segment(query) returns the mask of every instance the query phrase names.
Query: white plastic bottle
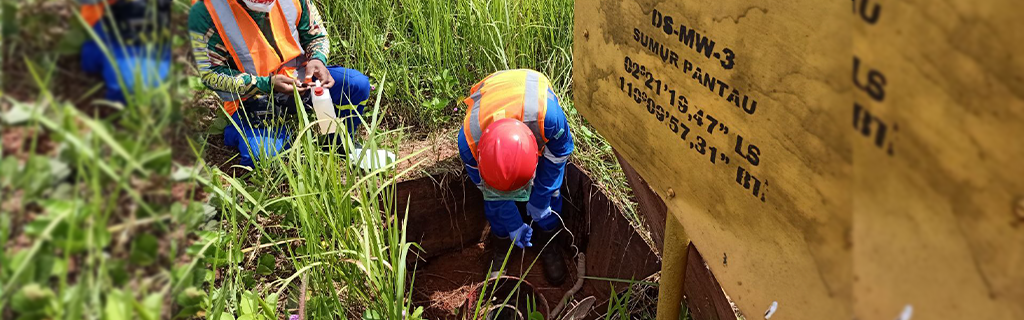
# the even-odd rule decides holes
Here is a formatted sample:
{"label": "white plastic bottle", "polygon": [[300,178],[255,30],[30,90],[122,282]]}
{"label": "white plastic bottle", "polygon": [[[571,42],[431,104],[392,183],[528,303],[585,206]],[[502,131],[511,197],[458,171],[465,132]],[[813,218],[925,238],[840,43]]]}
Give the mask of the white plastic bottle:
{"label": "white plastic bottle", "polygon": [[336,127],[334,120],[336,117],[334,105],[331,96],[328,91],[324,89],[318,79],[315,83],[315,87],[311,91],[313,108],[317,118],[321,134],[334,133],[336,132]]}

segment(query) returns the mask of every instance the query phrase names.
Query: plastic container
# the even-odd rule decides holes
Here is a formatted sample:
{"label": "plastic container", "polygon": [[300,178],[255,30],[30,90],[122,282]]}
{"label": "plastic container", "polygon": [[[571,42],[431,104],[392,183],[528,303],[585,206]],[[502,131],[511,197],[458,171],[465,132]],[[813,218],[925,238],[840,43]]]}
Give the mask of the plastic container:
{"label": "plastic container", "polygon": [[374,171],[382,168],[396,161],[396,155],[386,150],[375,150],[371,148],[361,149],[363,148],[354,148],[349,155],[350,160],[358,161],[359,167],[367,171]]}
{"label": "plastic container", "polygon": [[337,126],[334,120],[336,118],[335,109],[330,93],[326,89],[322,87],[320,81],[316,80],[315,86],[311,91],[313,108],[317,118],[320,134],[336,133]]}

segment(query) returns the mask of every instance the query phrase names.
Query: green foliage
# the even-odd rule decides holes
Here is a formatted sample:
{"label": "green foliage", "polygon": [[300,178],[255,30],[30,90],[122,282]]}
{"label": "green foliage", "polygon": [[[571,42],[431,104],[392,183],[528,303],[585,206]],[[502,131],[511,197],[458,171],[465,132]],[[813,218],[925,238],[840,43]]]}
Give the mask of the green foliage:
{"label": "green foliage", "polygon": [[[380,315],[378,311],[372,310],[365,310],[362,316],[362,320],[385,320],[389,319]],[[422,315],[423,311],[423,307],[417,307],[408,317],[403,317],[403,319],[414,320],[419,320],[424,319]]]}
{"label": "green foliage", "polygon": [[460,1],[432,0],[379,0],[375,1],[321,1],[319,6],[333,45],[331,57],[334,63],[359,70],[376,79],[386,74],[392,81],[383,84],[383,96],[390,110],[387,116],[423,130],[432,130],[460,125],[466,111],[462,101],[468,96],[469,88],[489,74],[500,70],[524,68],[534,69],[548,76],[562,107],[566,112],[575,141],[573,161],[588,171],[615,203],[624,209],[624,215],[646,236],[641,218],[636,212],[627,181],[609,144],[588,125],[575,109],[572,99],[573,0],[474,0]]}
{"label": "green foliage", "polygon": [[617,319],[626,320],[630,319],[631,313],[630,315],[629,304],[632,294],[632,290],[626,290],[624,294],[619,294],[613,284],[611,287],[611,296],[608,303],[608,309],[604,317],[605,320]]}
{"label": "green foliage", "polygon": [[4,41],[5,47],[9,45],[15,48],[23,47],[30,52],[45,50],[47,53],[64,55],[76,53],[86,38],[83,27],[67,19],[67,15],[60,13],[62,4],[57,1],[46,1],[0,0],[2,8],[0,19],[1,36]]}
{"label": "green foliage", "polygon": [[239,306],[239,315],[238,320],[270,320],[277,319],[276,313],[277,305],[277,300],[278,294],[276,293],[269,294],[266,298],[261,298],[254,294],[250,291],[246,290],[243,294]]}
{"label": "green foliage", "polygon": [[5,39],[15,35],[20,31],[20,24],[17,23],[17,16],[19,8],[17,1],[11,0],[2,0],[0,3],[2,15],[0,15],[0,39]]}
{"label": "green foliage", "polygon": [[[293,292],[301,289],[292,282],[300,278],[307,278],[306,301],[307,319],[348,318],[350,307],[365,311],[366,318],[382,319],[417,318],[422,316],[422,309],[413,307],[410,295],[413,276],[406,262],[415,244],[406,242],[404,221],[396,219],[398,208],[394,208],[395,182],[400,173],[395,171],[394,163],[370,172],[358,167],[359,159],[347,159],[338,152],[323,152],[301,107],[291,149],[273,158],[258,163],[244,180],[230,176],[216,168],[209,168],[208,176],[217,177],[213,181],[204,179],[204,184],[215,197],[210,204],[215,204],[225,220],[224,227],[215,233],[200,233],[201,239],[189,251],[199,253],[201,246],[208,249],[204,261],[221,270],[224,282],[211,291],[210,312],[229,312],[241,319],[275,319],[277,299],[286,290]],[[380,130],[380,118],[364,119],[366,136],[361,144],[368,149],[393,149],[398,140],[397,132]],[[297,247],[285,246],[281,234],[268,232],[260,220],[270,216],[288,230],[296,230],[305,244]],[[252,234],[257,234],[261,246],[277,252],[264,254],[255,259],[243,259],[242,247],[251,247]],[[293,268],[292,276],[267,283],[257,282]],[[285,267],[279,266],[278,253],[285,253],[289,258]],[[367,114],[380,114],[379,100]],[[255,292],[253,288],[268,288],[277,291]],[[345,284],[345,290],[337,291],[336,284]],[[240,264],[248,266],[241,270],[232,266]],[[344,141],[343,146],[352,146],[351,141]]]}
{"label": "green foliage", "polygon": [[[2,118],[5,126],[17,127],[31,135],[24,140],[28,147],[0,158],[0,194],[4,195],[4,210],[10,210],[7,201],[18,200],[15,212],[1,212],[3,250],[0,257],[0,305],[17,319],[163,319],[165,295],[177,295],[174,281],[168,281],[169,259],[156,259],[157,248],[168,242],[175,262],[180,258],[179,245],[167,236],[174,227],[167,193],[171,162],[169,142],[172,114],[181,104],[182,91],[171,85],[180,80],[174,71],[161,87],[139,88],[129,95],[125,104],[100,103],[96,105],[80,96],[83,92],[65,87],[69,73],[77,78],[64,62],[72,61],[82,41],[94,36],[89,28],[83,27],[70,2],[49,0],[17,1],[3,0],[4,55],[23,61],[27,71],[18,73],[19,98],[30,94],[25,88],[38,89],[35,97],[18,101],[6,96]],[[174,217],[186,217],[190,211],[203,212],[203,206],[188,203]],[[13,234],[30,238],[31,244],[7,242]],[[94,114],[87,114],[82,110],[99,110]]]}
{"label": "green foliage", "polygon": [[120,259],[116,259],[108,262],[107,267],[108,275],[111,280],[115,285],[120,287],[127,283],[131,276],[128,271],[128,262],[124,260]]}
{"label": "green foliage", "polygon": [[32,154],[23,164],[19,163],[18,159],[14,157],[4,157],[0,163],[0,186],[13,190],[21,190],[23,198],[34,199],[42,198],[51,194],[57,184],[68,178],[70,171],[68,165],[59,160],[44,156]]}
{"label": "green foliage", "polygon": [[273,273],[275,269],[276,262],[274,256],[268,254],[264,254],[260,256],[256,270],[256,273],[262,275],[269,275]]}
{"label": "green foliage", "polygon": [[25,233],[36,238],[48,238],[54,246],[75,253],[83,252],[94,244],[102,247],[108,245],[111,240],[111,234],[103,227],[83,228],[85,221],[91,217],[91,213],[82,209],[83,204],[76,201],[69,201],[52,199],[39,201],[44,210],[45,214],[25,226]]}
{"label": "green foliage", "polygon": [[22,318],[44,318],[53,315],[56,306],[57,300],[54,293],[50,288],[42,286],[36,283],[32,283],[25,286],[16,294],[12,298],[11,305],[12,309],[22,315]]}
{"label": "green foliage", "polygon": [[216,209],[208,204],[199,202],[191,202],[186,205],[184,205],[178,202],[171,205],[170,211],[174,220],[179,222],[188,229],[192,230],[198,228],[203,222],[212,220],[216,214]]}
{"label": "green foliage", "polygon": [[185,307],[196,306],[201,304],[206,301],[207,297],[205,292],[195,287],[189,287],[184,290],[177,295],[176,300],[179,306]]}
{"label": "green foliage", "polygon": [[132,243],[130,255],[130,261],[134,264],[140,266],[148,266],[157,261],[158,239],[153,234],[141,234],[134,239]]}
{"label": "green foliage", "polygon": [[190,318],[205,311],[209,308],[208,303],[209,298],[205,292],[195,287],[188,287],[176,296],[175,301],[181,311],[176,316],[176,318]]}
{"label": "green foliage", "polygon": [[203,262],[211,264],[215,268],[230,265],[236,265],[241,262],[242,257],[241,248],[237,246],[233,246],[228,242],[233,239],[227,236],[227,233],[223,231],[197,231],[200,239],[191,245],[186,251],[190,255],[196,256],[203,255]]}
{"label": "green foliage", "polygon": [[571,60],[573,9],[573,0],[551,0],[529,1],[499,0],[444,1],[440,0],[385,0],[381,1],[321,1],[322,16],[328,20],[327,27],[333,45],[332,54],[335,63],[360,70],[379,79],[384,73],[394,80],[384,85],[384,96],[398,116],[409,120],[411,125],[433,128],[449,125],[465,114],[456,110],[472,85],[490,73],[504,69],[529,68],[543,72],[552,78],[558,92],[566,94],[571,82]]}
{"label": "green foliage", "polygon": [[103,307],[103,319],[111,320],[151,319],[155,320],[159,319],[162,311],[164,298],[162,293],[153,293],[144,297],[141,302],[137,301],[131,294],[120,289],[115,289],[106,295],[106,303]]}
{"label": "green foliage", "polygon": [[529,297],[527,304],[527,320],[545,320],[545,315],[541,314],[537,309],[536,303],[534,297]]}

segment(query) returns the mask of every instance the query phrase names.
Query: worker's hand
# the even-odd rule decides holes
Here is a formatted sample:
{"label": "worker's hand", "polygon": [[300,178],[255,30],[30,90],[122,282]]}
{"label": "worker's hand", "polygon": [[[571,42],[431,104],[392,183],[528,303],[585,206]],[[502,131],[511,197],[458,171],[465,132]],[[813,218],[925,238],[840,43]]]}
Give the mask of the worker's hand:
{"label": "worker's hand", "polygon": [[322,87],[326,88],[330,88],[334,85],[334,80],[332,76],[323,62],[317,59],[313,59],[307,62],[306,67],[305,74],[315,76],[320,82]]}
{"label": "worker's hand", "polygon": [[273,87],[276,92],[287,93],[291,93],[296,90],[300,92],[306,91],[307,87],[303,85],[299,80],[293,78],[286,75],[278,74],[279,75],[274,75],[271,79]]}
{"label": "worker's hand", "polygon": [[524,223],[520,227],[515,230],[510,232],[510,237],[515,245],[520,248],[532,247],[532,243],[530,241],[532,237],[533,229],[528,225]]}

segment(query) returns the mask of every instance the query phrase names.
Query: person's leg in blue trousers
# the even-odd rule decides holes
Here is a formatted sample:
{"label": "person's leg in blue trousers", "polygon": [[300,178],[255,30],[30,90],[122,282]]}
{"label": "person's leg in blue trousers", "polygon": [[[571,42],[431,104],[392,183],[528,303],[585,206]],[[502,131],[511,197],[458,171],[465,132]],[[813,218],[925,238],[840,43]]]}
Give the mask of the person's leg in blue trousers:
{"label": "person's leg in blue trousers", "polygon": [[562,214],[562,199],[560,195],[560,190],[553,192],[550,204],[552,214],[540,220],[535,221],[540,228],[545,231],[551,231],[558,228],[562,225],[562,219],[558,216]]}
{"label": "person's leg in blue trousers", "polygon": [[489,222],[491,228],[491,232],[496,236],[500,238],[508,238],[511,231],[507,229],[514,217],[519,218],[519,211],[514,201],[509,200],[507,201],[485,201],[484,206],[484,210],[485,216]]}
{"label": "person's leg in blue trousers", "polygon": [[242,166],[253,167],[256,161],[275,156],[280,152],[285,149],[288,142],[288,135],[284,128],[279,126],[261,127],[254,126],[247,117],[243,117],[244,111],[239,109],[233,114],[231,119],[234,125],[230,122],[224,130],[224,142],[227,146],[237,148],[240,154],[240,163]]}
{"label": "person's leg in blue trousers", "polygon": [[500,269],[505,262],[506,255],[509,254],[509,250],[515,249],[510,234],[513,230],[509,230],[509,228],[516,228],[512,225],[522,225],[520,214],[515,202],[510,200],[505,201],[485,201],[484,206],[484,214],[489,223],[491,230],[492,239],[488,245],[488,249],[492,251],[492,257],[487,269],[489,278],[497,277],[502,273]]}
{"label": "person's leg in blue trousers", "polygon": [[[266,128],[253,126],[242,117],[244,110],[240,110],[232,116],[232,120],[239,125],[240,132],[230,124],[225,129],[224,137],[226,145],[237,148],[240,152],[241,166],[253,166],[256,161],[274,156],[288,147],[288,133],[282,128]],[[336,66],[327,68],[336,82],[329,91],[336,106],[339,110],[339,117],[350,117],[345,120],[349,135],[354,134],[361,122],[355,114],[363,111],[366,102],[370,95],[370,86],[369,79],[359,71]],[[294,102],[290,102],[291,109],[295,106]]]}
{"label": "person's leg in blue trousers", "polygon": [[337,117],[345,119],[343,122],[347,129],[348,134],[354,138],[357,128],[362,122],[358,115],[362,115],[366,104],[371,94],[371,86],[368,77],[356,70],[346,68],[338,66],[327,67],[335,82],[329,90],[333,101],[337,109]]}
{"label": "person's leg in blue trousers", "polygon": [[[96,40],[90,38],[84,42],[80,53],[81,61],[80,65],[83,71],[88,74],[97,75],[101,74],[104,63],[107,59]],[[104,41],[107,37],[101,23],[97,23],[93,28],[93,29],[100,41]]]}
{"label": "person's leg in blue trousers", "polygon": [[[167,78],[170,69],[171,55],[170,45],[156,45],[151,47],[143,45],[126,46],[114,45],[110,47],[115,61],[104,63],[103,72],[103,77],[107,88],[106,99],[111,101],[126,102],[125,95],[134,94],[135,90],[142,88],[148,89],[158,87]],[[120,86],[123,81],[124,87]],[[117,68],[113,67],[116,63]]]}
{"label": "person's leg in blue trousers", "polygon": [[[90,74],[96,74],[102,76],[106,91],[105,99],[113,101],[126,102],[125,95],[133,93],[136,87],[142,87],[153,88],[158,86],[167,78],[170,69],[171,55],[170,45],[158,45],[151,47],[142,45],[130,46],[122,45],[108,36],[102,24],[98,23],[92,28],[99,40],[90,39],[83,44],[81,51],[81,67],[84,72]],[[112,55],[113,61],[101,50],[99,41],[103,43],[108,51]],[[126,87],[121,86],[122,81]]]}

